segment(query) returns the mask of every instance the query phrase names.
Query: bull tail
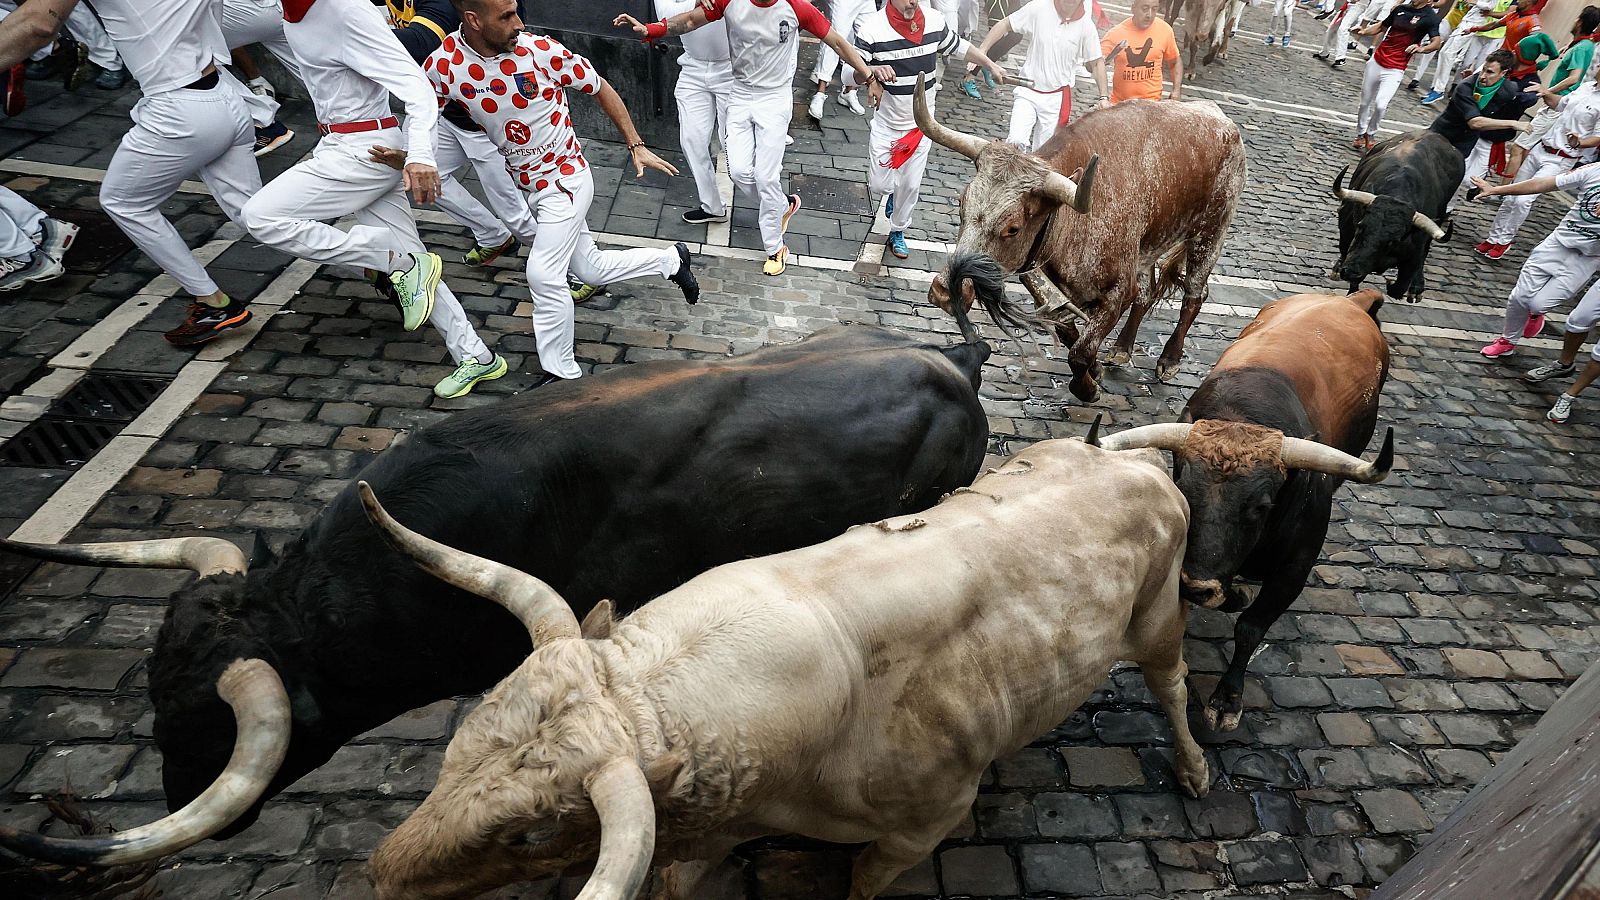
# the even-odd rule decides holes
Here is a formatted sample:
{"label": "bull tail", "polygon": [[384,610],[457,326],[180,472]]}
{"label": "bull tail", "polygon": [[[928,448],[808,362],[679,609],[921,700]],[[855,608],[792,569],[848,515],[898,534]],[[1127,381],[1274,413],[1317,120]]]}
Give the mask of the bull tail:
{"label": "bull tail", "polygon": [[1375,323],[1380,321],[1378,314],[1385,300],[1383,292],[1372,288],[1351,292],[1346,299],[1365,310]]}
{"label": "bull tail", "polygon": [[1158,303],[1175,295],[1181,290],[1187,271],[1189,251],[1189,244],[1184,242],[1155,264],[1151,272],[1151,304]]}

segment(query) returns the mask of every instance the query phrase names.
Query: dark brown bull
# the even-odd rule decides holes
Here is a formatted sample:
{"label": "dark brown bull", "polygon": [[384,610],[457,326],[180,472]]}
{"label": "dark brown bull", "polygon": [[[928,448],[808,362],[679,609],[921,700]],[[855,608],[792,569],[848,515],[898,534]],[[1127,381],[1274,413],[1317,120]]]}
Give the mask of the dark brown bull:
{"label": "dark brown bull", "polygon": [[[1174,478],[1191,506],[1190,528],[1179,592],[1202,606],[1242,612],[1237,622],[1232,662],[1209,701],[1204,716],[1213,727],[1228,731],[1239,724],[1245,668],[1271,625],[1301,593],[1320,552],[1327,531],[1333,494],[1346,479],[1370,484],[1385,478],[1393,461],[1393,430],[1389,430],[1375,463],[1358,459],[1373,434],[1389,362],[1388,346],[1375,317],[1383,295],[1369,289],[1350,295],[1295,295],[1268,304],[1244,330],[1192,396],[1179,423],[1133,428],[1100,441],[1107,449],[1160,448],[1174,453]],[[1236,577],[1260,582],[1254,597],[1233,583]]]}
{"label": "dark brown bull", "polygon": [[[1163,381],[1177,372],[1187,332],[1207,295],[1207,280],[1219,256],[1244,183],[1246,164],[1239,130],[1214,103],[1132,100],[1088,115],[1059,129],[1035,154],[1003,141],[989,141],[949,129],[932,119],[920,84],[914,105],[918,125],[930,138],[975,160],[978,173],[961,194],[961,232],[945,270],[935,276],[929,294],[931,301],[962,321],[976,299],[1004,329],[1043,317],[1069,349],[1072,394],[1087,402],[1098,398],[1099,346],[1125,313],[1129,313],[1110,362],[1127,365],[1141,319],[1158,299],[1181,285],[1183,298],[1180,319],[1159,360],[1156,373]],[[1004,296],[1003,278],[1018,272],[1040,311],[1029,313]],[[1067,315],[1084,320],[1082,331]],[[952,287],[962,303],[952,304]],[[1077,183],[1065,173],[1081,173]]]}

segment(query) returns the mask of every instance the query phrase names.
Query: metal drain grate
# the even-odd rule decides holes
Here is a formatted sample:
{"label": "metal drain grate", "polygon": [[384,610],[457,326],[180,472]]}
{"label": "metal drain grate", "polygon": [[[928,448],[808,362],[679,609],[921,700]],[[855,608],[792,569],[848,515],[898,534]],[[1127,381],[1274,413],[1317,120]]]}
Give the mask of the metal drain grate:
{"label": "metal drain grate", "polygon": [[147,407],[168,384],[163,379],[137,376],[98,373],[85,376],[66,394],[54,401],[46,413],[0,447],[0,462],[11,466],[78,469],[89,460]]}

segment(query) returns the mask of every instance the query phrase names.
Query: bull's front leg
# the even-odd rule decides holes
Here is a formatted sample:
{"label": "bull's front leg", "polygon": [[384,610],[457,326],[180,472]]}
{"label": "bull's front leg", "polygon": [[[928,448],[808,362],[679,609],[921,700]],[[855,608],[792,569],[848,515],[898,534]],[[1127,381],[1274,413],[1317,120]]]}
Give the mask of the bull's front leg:
{"label": "bull's front leg", "polygon": [[1111,354],[1106,361],[1108,365],[1122,367],[1131,363],[1138,330],[1146,313],[1153,304],[1153,299],[1141,297],[1130,309],[1123,327],[1113,347]]}
{"label": "bull's front leg", "polygon": [[1237,728],[1242,714],[1244,683],[1248,664],[1261,645],[1268,630],[1301,593],[1311,569],[1310,565],[1298,565],[1291,562],[1267,577],[1251,605],[1240,614],[1235,627],[1233,653],[1227,670],[1215,688],[1203,711],[1208,726],[1218,731],[1230,731]]}
{"label": "bull's front leg", "polygon": [[1207,297],[1209,289],[1203,278],[1186,278],[1184,295],[1178,321],[1162,352],[1155,370],[1159,381],[1168,382],[1176,375],[1180,367],[1187,335]]}
{"label": "bull's front leg", "polygon": [[929,856],[943,839],[966,821],[977,792],[976,778],[972,783],[941,791],[938,785],[930,785],[930,796],[948,796],[954,798],[952,803],[924,825],[884,836],[871,843],[859,854],[854,862],[849,900],[872,900],[891,885],[899,875]]}

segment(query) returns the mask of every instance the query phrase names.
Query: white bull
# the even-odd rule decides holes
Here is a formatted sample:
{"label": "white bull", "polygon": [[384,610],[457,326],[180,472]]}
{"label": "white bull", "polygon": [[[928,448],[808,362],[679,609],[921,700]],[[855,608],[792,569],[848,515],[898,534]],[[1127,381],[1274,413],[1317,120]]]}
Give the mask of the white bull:
{"label": "white bull", "polygon": [[735,845],[759,836],[789,832],[833,842],[871,842],[854,863],[851,900],[872,899],[965,819],[987,765],[1050,730],[1080,705],[1118,659],[1135,660],[1168,715],[1175,738],[1178,781],[1194,797],[1208,790],[1207,764],[1185,721],[1184,605],[1177,596],[1189,511],[1156,451],[1108,452],[1073,440],[1037,443],[928,512],[861,526],[821,545],[718,567],[612,624],[607,604],[579,625],[556,592],[530,576],[417,536],[391,520],[362,485],[369,512],[404,552],[441,578],[507,605],[531,629],[536,649],[464,722],[449,746],[436,789],[372,856],[371,871],[379,900],[462,897],[596,862],[580,900],[629,900],[656,863],[676,862],[661,875],[664,896],[685,899]]}

